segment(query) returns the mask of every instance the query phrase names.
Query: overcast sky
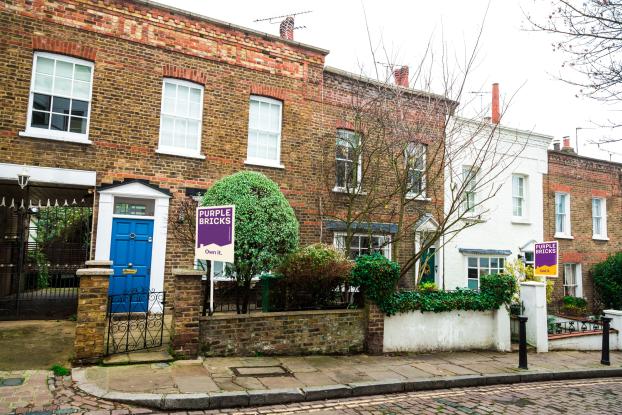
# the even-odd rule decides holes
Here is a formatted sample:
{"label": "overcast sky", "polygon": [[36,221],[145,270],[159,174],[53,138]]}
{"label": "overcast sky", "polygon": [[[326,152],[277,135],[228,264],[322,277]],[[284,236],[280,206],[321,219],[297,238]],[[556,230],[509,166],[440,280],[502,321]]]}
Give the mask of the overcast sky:
{"label": "overcast sky", "polygon": [[570,136],[574,147],[576,127],[582,128],[578,133],[580,154],[622,162],[622,142],[598,146],[591,143],[602,137],[622,138],[622,132],[598,127],[622,115],[617,106],[606,105],[586,98],[577,97],[578,89],[558,80],[564,56],[553,51],[551,44],[554,39],[549,35],[527,31],[523,11],[546,18],[546,9],[550,2],[534,0],[480,0],[413,1],[387,0],[334,0],[295,1],[276,0],[248,1],[180,0],[158,0],[162,3],[271,34],[278,34],[278,24],[253,20],[308,10],[313,12],[296,17],[296,25],[307,27],[295,31],[295,40],[330,50],[325,64],[358,73],[362,70],[372,76],[373,66],[362,3],[366,12],[373,46],[378,49],[381,44],[390,54],[392,63],[416,67],[421,60],[429,39],[433,41],[435,55],[439,56],[443,39],[452,57],[452,71],[456,69],[467,51],[471,50],[487,10],[477,63],[470,75],[463,102],[470,102],[466,112],[489,106],[491,83],[500,82],[502,103],[509,104],[503,121],[505,125],[551,135],[559,139],[566,135]]}

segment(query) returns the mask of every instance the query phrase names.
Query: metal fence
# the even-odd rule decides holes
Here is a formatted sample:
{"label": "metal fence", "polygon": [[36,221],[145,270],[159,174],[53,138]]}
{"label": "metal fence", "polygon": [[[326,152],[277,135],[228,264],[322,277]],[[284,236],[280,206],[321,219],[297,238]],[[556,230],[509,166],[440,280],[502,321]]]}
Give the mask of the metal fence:
{"label": "metal fence", "polygon": [[582,320],[580,321],[575,320],[571,321],[552,322],[548,324],[548,335],[553,336],[566,334],[585,333],[597,333],[602,332],[603,328],[602,322],[595,320]]}

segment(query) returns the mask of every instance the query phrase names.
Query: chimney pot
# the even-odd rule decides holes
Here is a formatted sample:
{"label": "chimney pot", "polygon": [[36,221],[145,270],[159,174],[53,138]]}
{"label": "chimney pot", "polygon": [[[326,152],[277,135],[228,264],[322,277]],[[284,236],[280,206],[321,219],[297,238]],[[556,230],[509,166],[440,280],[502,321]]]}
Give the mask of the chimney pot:
{"label": "chimney pot", "polygon": [[574,153],[574,150],[570,143],[570,137],[568,136],[564,136],[563,139],[563,144],[562,151],[564,151]]}
{"label": "chimney pot", "polygon": [[558,151],[559,151],[561,147],[558,139],[554,139],[553,142],[553,150]]}
{"label": "chimney pot", "polygon": [[409,67],[407,66],[403,66],[398,69],[394,69],[393,73],[396,85],[408,88],[409,86]]}
{"label": "chimney pot", "polygon": [[280,37],[286,40],[294,40],[294,17],[290,16],[288,16],[281,22],[280,27]]}
{"label": "chimney pot", "polygon": [[492,83],[492,105],[491,122],[495,124],[499,124],[501,116],[500,114],[499,95],[499,83]]}

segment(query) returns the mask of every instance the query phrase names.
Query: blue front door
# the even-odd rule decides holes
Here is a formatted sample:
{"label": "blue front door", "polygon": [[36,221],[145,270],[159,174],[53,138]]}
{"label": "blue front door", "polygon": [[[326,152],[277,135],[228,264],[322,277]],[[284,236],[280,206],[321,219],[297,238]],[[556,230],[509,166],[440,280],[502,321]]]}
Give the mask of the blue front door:
{"label": "blue front door", "polygon": [[109,293],[113,297],[112,312],[146,312],[148,305],[148,293],[150,285],[150,276],[152,252],[153,220],[142,219],[113,218],[110,257],[113,262],[114,273],[110,280]]}

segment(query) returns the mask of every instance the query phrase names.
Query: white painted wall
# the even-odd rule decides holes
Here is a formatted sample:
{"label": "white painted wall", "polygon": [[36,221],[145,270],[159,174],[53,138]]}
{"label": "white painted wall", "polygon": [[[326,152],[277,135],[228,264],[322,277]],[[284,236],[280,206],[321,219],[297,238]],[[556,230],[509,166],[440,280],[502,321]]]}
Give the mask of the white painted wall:
{"label": "white painted wall", "polygon": [[547,352],[549,351],[546,293],[546,283],[542,282],[528,281],[520,282],[520,297],[524,307],[524,314],[528,319],[526,323],[526,331],[527,343],[536,347],[538,353]]}
{"label": "white painted wall", "polygon": [[[461,126],[450,129],[456,137],[448,137],[451,159],[446,172],[445,209],[447,214],[452,198],[451,193],[452,183],[462,182],[462,165],[481,165],[481,174],[490,179],[490,183],[484,188],[477,190],[480,197],[495,189],[499,189],[492,198],[485,201],[479,209],[481,216],[480,220],[471,222],[475,225],[463,230],[453,237],[445,235],[443,277],[444,289],[453,289],[467,286],[467,256],[459,252],[460,248],[506,250],[512,251],[507,260],[516,259],[522,249],[532,251],[534,241],[539,242],[543,241],[543,176],[547,171],[547,148],[553,137],[531,132],[499,127],[494,137],[494,149],[488,149],[490,164],[477,162],[478,148],[484,146],[492,126],[457,118],[454,123]],[[527,181],[527,219],[522,221],[513,221],[512,208],[512,174],[526,175]],[[458,150],[459,146],[465,140],[473,141],[468,150]],[[460,219],[453,229],[461,228],[466,222]],[[479,141],[472,139],[478,135],[482,137]]]}
{"label": "white painted wall", "polygon": [[507,310],[503,307],[496,311],[488,311],[484,312],[459,310],[438,313],[417,311],[398,314],[384,319],[384,329],[383,352],[424,352],[474,350],[490,350],[511,351],[510,328],[510,319]]}
{"label": "white painted wall", "polygon": [[[598,351],[602,350],[602,333],[596,334],[588,334],[578,335],[562,338],[549,340],[548,347],[549,351],[571,350],[588,351]],[[619,333],[610,333],[610,350],[619,350]]]}

